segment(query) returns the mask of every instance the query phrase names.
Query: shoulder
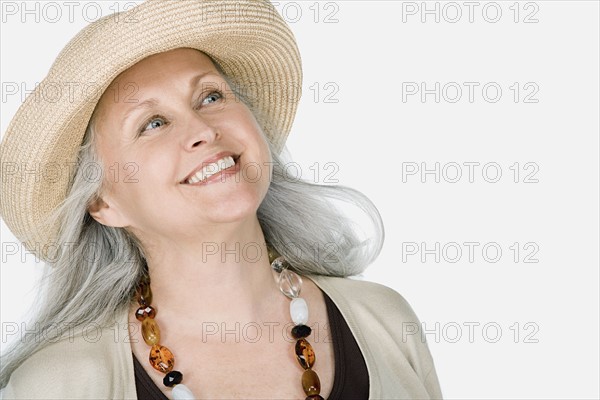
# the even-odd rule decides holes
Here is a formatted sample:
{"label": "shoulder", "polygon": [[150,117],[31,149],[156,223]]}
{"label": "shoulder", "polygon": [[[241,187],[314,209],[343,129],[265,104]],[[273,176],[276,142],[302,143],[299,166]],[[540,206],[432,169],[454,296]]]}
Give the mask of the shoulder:
{"label": "shoulder", "polygon": [[366,280],[361,277],[342,277],[322,275],[308,275],[309,278],[321,284],[321,283],[334,288],[339,291],[348,292],[359,290],[361,295],[376,296],[389,296],[393,297],[400,294],[393,289],[385,285],[379,283]]}
{"label": "shoulder", "polygon": [[332,299],[336,304],[340,303],[353,309],[363,309],[366,311],[370,311],[376,316],[381,316],[382,319],[388,317],[394,317],[391,322],[419,323],[419,320],[413,309],[409,303],[402,295],[392,288],[382,284],[357,278],[347,278],[328,276],[321,276],[311,275],[310,278],[318,284]]}
{"label": "shoulder", "polygon": [[75,329],[71,332],[66,332],[61,339],[47,345],[36,352],[25,360],[11,375],[8,384],[2,393],[2,399],[66,399],[113,398],[114,394],[123,389],[125,363],[127,359],[123,354],[121,347],[124,339],[123,335],[119,338],[116,332],[117,326],[100,328],[91,325],[79,330]]}
{"label": "shoulder", "polygon": [[379,338],[392,341],[406,353],[412,357],[427,356],[428,352],[426,340],[422,327],[421,321],[407,300],[394,289],[382,284],[355,278],[346,278],[326,276],[314,276],[309,277],[326,292],[339,309],[349,325],[356,324],[356,329],[361,331],[371,338]]}
{"label": "shoulder", "polygon": [[[382,284],[361,279],[310,275],[311,279],[326,292],[339,309],[355,336],[368,362],[382,374],[392,373],[396,377],[401,376],[408,380],[407,370],[413,371],[432,398],[440,398],[441,394],[433,361],[420,320],[407,300],[395,290]],[[380,365],[385,365],[384,370],[380,369]]]}

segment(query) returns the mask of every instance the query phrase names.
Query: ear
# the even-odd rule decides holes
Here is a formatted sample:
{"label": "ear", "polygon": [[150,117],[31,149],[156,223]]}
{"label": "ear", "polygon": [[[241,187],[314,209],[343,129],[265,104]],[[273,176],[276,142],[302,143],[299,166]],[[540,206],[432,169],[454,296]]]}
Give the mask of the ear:
{"label": "ear", "polygon": [[88,207],[88,211],[91,216],[98,222],[103,225],[113,227],[122,227],[129,226],[129,222],[121,213],[117,207],[107,204],[103,199],[98,197],[90,203]]}

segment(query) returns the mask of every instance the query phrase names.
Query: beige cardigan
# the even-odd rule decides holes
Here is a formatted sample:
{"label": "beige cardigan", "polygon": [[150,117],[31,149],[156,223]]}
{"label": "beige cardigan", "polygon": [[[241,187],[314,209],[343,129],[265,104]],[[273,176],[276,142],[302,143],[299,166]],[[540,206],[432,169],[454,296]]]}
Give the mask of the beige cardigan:
{"label": "beige cardigan", "polygon": [[[406,334],[421,326],[411,307],[403,297],[392,289],[377,283],[356,279],[308,275],[336,304],[354,336],[364,357],[370,378],[369,399],[418,399],[443,398],[430,352],[422,334]],[[136,399],[133,357],[127,328],[128,318],[126,312],[117,316],[119,325],[108,328],[87,330],[88,334],[75,333],[40,350],[24,362],[14,371],[8,384],[0,397],[10,399]]]}

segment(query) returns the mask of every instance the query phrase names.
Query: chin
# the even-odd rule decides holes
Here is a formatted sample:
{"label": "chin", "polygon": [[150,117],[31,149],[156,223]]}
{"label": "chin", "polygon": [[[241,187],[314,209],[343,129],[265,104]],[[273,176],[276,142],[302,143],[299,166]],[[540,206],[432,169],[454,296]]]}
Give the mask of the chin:
{"label": "chin", "polygon": [[220,197],[209,203],[197,203],[197,208],[195,208],[190,216],[195,215],[200,219],[206,219],[212,222],[232,222],[238,220],[247,218],[249,216],[255,215],[262,200],[262,198],[255,193],[252,194],[248,193],[243,193],[228,195],[226,198]]}
{"label": "chin", "polygon": [[237,207],[233,207],[227,208],[211,214],[210,219],[215,223],[230,223],[238,221],[242,221],[247,219],[251,217],[255,217],[257,213],[258,205],[249,205],[245,207],[237,205]]}

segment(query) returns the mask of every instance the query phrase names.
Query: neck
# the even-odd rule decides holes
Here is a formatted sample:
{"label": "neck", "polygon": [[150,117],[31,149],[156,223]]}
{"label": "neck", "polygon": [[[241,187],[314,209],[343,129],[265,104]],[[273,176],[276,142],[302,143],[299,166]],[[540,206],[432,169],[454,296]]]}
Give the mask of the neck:
{"label": "neck", "polygon": [[153,298],[152,305],[157,311],[157,316],[162,322],[161,327],[169,325],[169,329],[193,330],[200,329],[207,323],[225,324],[228,329],[238,323],[242,324],[253,322],[272,321],[287,322],[289,302],[280,291],[271,271],[265,240],[258,219],[255,217],[233,225],[215,227],[203,237],[210,237],[211,241],[205,241],[200,238],[196,240],[169,240],[164,238],[146,249],[147,260]]}

